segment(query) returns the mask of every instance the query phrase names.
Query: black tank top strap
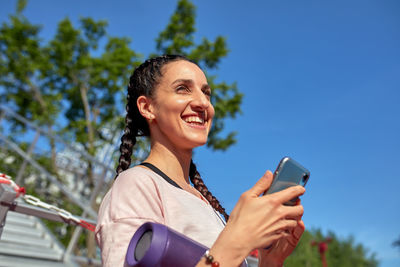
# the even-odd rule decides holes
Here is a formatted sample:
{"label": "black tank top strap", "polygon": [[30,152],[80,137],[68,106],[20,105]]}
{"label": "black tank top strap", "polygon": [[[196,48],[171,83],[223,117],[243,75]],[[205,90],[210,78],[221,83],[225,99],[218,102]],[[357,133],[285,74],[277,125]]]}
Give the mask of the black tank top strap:
{"label": "black tank top strap", "polygon": [[165,180],[172,185],[178,188],[182,189],[179,185],[163,172],[155,166],[152,164],[147,162],[143,162],[139,164],[143,166],[144,166],[150,169],[159,175]]}

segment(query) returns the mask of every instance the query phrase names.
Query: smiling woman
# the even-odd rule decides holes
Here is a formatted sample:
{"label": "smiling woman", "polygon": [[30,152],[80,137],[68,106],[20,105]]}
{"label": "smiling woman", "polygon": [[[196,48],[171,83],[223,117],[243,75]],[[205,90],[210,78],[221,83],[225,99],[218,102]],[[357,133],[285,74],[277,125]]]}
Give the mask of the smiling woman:
{"label": "smiling woman", "polygon": [[[192,149],[206,143],[214,114],[214,109],[210,101],[211,90],[203,71],[195,64],[184,57],[167,55],[147,60],[134,71],[128,87],[126,126],[120,148],[121,154],[117,171],[117,179],[103,200],[100,208],[96,233],[96,239],[102,251],[103,266],[124,266],[127,248],[133,233],[145,222],[155,222],[164,224],[210,248],[206,255],[199,261],[198,266],[239,266],[252,249],[269,247],[268,251],[262,248],[259,253],[261,266],[281,266],[286,257],[292,252],[304,230],[304,225],[302,221],[303,208],[300,204],[290,207],[283,204],[305,192],[303,187],[293,187],[274,194],[258,197],[267,190],[272,180],[272,175],[269,171],[249,190],[243,194],[229,217],[218,201],[209,191],[202,180],[192,160]],[[151,150],[147,159],[140,165],[130,168],[132,151],[136,141],[136,136],[149,136],[151,141]],[[219,216],[217,212],[223,215],[227,223]]]}

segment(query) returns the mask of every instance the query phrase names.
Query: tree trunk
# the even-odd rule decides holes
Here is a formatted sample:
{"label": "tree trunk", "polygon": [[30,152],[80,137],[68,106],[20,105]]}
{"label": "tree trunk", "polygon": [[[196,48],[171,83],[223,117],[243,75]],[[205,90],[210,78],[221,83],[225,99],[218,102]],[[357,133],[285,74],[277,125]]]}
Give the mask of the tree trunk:
{"label": "tree trunk", "polygon": [[34,99],[36,99],[39,103],[42,109],[42,114],[46,111],[47,105],[43,98],[41,93],[38,87],[30,83],[32,82],[28,81],[28,83],[30,86],[31,90],[33,94]]}
{"label": "tree trunk", "polygon": [[[57,176],[58,178],[58,174],[57,170],[58,170],[56,163],[56,151],[55,142],[53,138],[49,137],[49,141],[51,150],[51,172]],[[48,129],[49,136],[52,136],[52,129],[50,125],[49,124]]]}
{"label": "tree trunk", "polygon": [[[94,131],[92,122],[91,118],[91,114],[90,107],[87,95],[87,88],[83,86],[80,86],[80,91],[85,115],[86,125],[88,132],[88,151],[90,155],[94,156],[95,153],[94,148]],[[94,233],[89,231],[87,235],[86,243],[87,247],[88,257],[91,258],[95,258],[96,254],[96,246]],[[93,168],[91,162],[86,162],[88,163],[88,167],[87,171],[90,189],[92,190],[94,185]]]}

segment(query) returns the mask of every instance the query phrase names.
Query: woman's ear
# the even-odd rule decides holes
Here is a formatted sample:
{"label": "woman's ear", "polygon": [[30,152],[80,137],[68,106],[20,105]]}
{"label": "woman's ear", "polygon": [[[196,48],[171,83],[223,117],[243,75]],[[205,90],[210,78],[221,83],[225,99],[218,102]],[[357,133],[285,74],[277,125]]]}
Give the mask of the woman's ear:
{"label": "woman's ear", "polygon": [[143,95],[142,95],[138,97],[137,102],[137,106],[139,111],[142,116],[148,120],[153,120],[155,117],[153,111],[152,99]]}

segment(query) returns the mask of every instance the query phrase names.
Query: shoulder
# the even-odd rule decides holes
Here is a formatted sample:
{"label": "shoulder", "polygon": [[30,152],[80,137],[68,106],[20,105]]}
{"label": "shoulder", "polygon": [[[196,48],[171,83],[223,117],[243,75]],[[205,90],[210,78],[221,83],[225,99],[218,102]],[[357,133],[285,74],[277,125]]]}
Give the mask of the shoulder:
{"label": "shoulder", "polygon": [[111,189],[111,198],[119,202],[124,201],[128,198],[137,197],[144,194],[149,195],[157,194],[159,190],[160,186],[160,180],[155,173],[148,169],[139,166],[135,166],[119,174],[114,183]]}
{"label": "shoulder", "polygon": [[134,167],[126,170],[120,173],[117,177],[112,187],[117,186],[122,186],[132,184],[151,182],[155,181],[155,177],[154,172],[144,167],[138,166]]}
{"label": "shoulder", "polygon": [[122,172],[117,176],[113,185],[114,186],[123,183],[131,183],[137,181],[137,179],[141,179],[145,180],[153,176],[151,171],[141,166],[136,166],[131,168],[130,168]]}
{"label": "shoulder", "polygon": [[114,182],[114,183],[102,201],[98,216],[108,221],[113,221],[128,218],[133,218],[148,217],[149,212],[154,214],[152,216],[156,217],[161,213],[162,207],[162,200],[160,194],[160,182],[157,176],[153,175],[152,171],[136,166],[121,173]]}

